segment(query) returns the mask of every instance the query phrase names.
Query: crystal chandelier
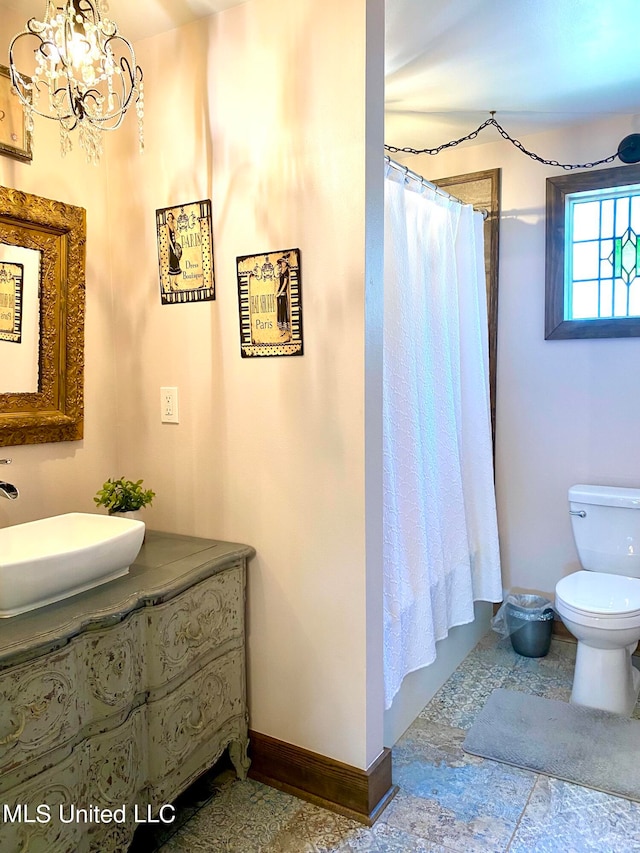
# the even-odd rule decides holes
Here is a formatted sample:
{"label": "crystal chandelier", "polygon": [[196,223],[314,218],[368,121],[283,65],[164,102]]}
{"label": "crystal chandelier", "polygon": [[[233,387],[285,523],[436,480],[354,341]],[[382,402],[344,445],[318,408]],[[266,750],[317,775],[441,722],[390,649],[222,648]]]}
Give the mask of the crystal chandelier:
{"label": "crystal chandelier", "polygon": [[[70,132],[78,128],[80,145],[86,150],[88,161],[97,162],[102,154],[102,132],[119,128],[129,107],[135,102],[138,121],[140,150],[144,148],[143,125],[144,96],[142,69],[137,65],[132,44],[119,33],[116,23],[101,14],[107,12],[106,0],[67,0],[61,8],[48,0],[43,22],[32,17],[10,43],[9,54],[11,81],[25,109],[27,131],[33,132],[33,113],[60,122],[61,151],[63,155],[72,148]],[[22,75],[16,68],[14,54],[17,43],[25,38],[33,47],[36,65],[32,78]]]}

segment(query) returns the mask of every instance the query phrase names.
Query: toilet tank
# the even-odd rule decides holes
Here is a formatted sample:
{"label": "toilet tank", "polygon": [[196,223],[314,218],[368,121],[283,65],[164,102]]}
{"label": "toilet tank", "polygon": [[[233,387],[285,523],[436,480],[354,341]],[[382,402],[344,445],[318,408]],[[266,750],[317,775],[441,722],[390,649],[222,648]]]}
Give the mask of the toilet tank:
{"label": "toilet tank", "polygon": [[568,494],[574,539],[582,567],[586,570],[640,578],[640,489],[611,487],[579,484],[570,488]]}

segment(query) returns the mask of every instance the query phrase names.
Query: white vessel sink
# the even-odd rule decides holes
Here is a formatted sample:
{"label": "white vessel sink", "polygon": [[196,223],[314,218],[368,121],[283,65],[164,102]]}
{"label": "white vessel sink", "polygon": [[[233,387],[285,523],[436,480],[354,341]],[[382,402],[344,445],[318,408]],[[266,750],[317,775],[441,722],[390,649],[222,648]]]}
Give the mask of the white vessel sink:
{"label": "white vessel sink", "polygon": [[126,574],[141,548],[145,529],[145,522],[89,513],[68,513],[0,529],[0,618],[9,617],[44,606],[92,588]]}

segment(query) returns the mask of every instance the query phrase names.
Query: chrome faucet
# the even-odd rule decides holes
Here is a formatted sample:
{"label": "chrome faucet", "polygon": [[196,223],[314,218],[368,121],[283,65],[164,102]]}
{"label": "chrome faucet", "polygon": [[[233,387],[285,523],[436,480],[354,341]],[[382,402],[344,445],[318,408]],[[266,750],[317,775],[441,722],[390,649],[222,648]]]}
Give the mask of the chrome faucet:
{"label": "chrome faucet", "polygon": [[[12,500],[19,498],[19,491],[13,484],[6,482],[0,480],[0,496]],[[0,459],[0,465],[7,465],[11,463],[11,459]]]}

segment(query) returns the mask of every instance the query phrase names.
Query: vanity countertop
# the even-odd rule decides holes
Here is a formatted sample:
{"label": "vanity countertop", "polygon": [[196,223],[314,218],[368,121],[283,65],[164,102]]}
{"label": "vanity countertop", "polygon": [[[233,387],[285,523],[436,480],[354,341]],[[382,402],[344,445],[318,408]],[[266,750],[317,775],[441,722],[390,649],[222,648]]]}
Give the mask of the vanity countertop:
{"label": "vanity countertop", "polygon": [[64,645],[73,637],[87,630],[97,630],[120,622],[127,614],[148,604],[157,604],[171,599],[192,585],[217,573],[242,560],[247,560],[255,555],[255,548],[241,544],[147,530],[144,544],[127,575],[56,603],[16,616],[0,620],[0,669],[30,660]]}

